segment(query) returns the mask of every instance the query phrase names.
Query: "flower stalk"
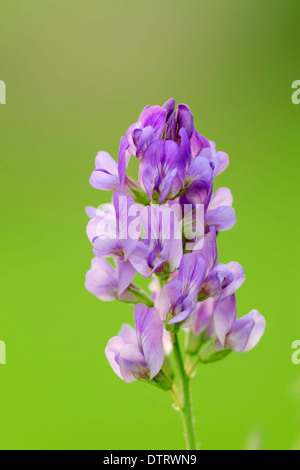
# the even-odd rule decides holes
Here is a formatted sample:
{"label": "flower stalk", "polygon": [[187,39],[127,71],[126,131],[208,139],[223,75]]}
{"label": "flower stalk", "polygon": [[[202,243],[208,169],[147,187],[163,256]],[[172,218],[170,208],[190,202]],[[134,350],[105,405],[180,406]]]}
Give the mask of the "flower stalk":
{"label": "flower stalk", "polygon": [[195,421],[194,419],[191,401],[190,379],[186,373],[185,370],[177,335],[176,333],[172,335],[172,340],[174,351],[175,360],[177,365],[179,375],[181,384],[181,390],[183,401],[180,411],[182,418],[184,433],[186,445],[187,450],[197,450],[197,442],[195,432]]}

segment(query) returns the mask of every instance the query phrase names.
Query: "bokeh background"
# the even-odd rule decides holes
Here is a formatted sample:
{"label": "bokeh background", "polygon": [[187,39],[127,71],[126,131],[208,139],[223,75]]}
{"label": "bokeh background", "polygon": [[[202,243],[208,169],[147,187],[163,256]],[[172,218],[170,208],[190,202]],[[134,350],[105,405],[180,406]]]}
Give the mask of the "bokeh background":
{"label": "bokeh background", "polygon": [[299,25],[300,5],[298,1],[251,0],[139,1],[3,0],[0,10],[0,77],[7,85],[7,104],[0,107],[1,205],[1,258],[0,339],[6,342],[8,364],[0,366],[0,447],[6,449],[180,449],[184,447],[180,417],[171,407],[171,396],[141,383],[125,384],[114,375],[105,359],[104,348],[108,339],[116,334],[124,321],[132,322],[132,308],[118,303],[103,303],[84,290],[85,273],[89,268],[92,251],[85,233],[86,217],[83,207],[108,201],[110,195],[93,189],[88,182],[97,150],[107,150],[116,158],[120,138],[146,104],[162,104],[171,96],[191,106],[198,131],[216,142],[218,149],[229,153],[230,166],[217,180],[217,185],[231,187],[238,221],[234,229],[219,236],[219,256],[222,263],[237,260],[244,266],[247,279],[237,296],[240,316],[255,307],[267,318],[267,329],[263,340],[253,351],[243,355],[233,354],[220,363],[201,367],[192,384],[198,436],[202,449],[243,449],[247,448],[286,449],[298,446],[300,433],[300,366],[291,364],[292,342],[300,338],[299,301],[298,197],[300,107],[291,103],[291,82],[300,78],[299,57]]}

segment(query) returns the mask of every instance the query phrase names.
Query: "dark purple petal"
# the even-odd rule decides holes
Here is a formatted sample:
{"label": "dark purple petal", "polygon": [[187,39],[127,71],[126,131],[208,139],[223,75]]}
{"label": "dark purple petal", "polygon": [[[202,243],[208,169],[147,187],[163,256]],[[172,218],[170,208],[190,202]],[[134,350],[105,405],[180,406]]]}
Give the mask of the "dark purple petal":
{"label": "dark purple petal", "polygon": [[136,151],[136,157],[141,158],[147,148],[152,142],[154,140],[155,136],[154,128],[151,126],[146,126],[142,131],[139,137],[139,138]]}
{"label": "dark purple petal", "polygon": [[126,174],[127,163],[128,163],[126,155],[126,151],[129,147],[129,143],[125,137],[122,137],[120,143],[118,161],[118,171],[120,184],[119,185],[119,189],[121,190],[125,184]]}
{"label": "dark purple petal", "polygon": [[177,121],[180,129],[181,128],[185,128],[189,137],[189,139],[192,135],[194,129],[193,116],[188,106],[184,104],[180,104],[178,105],[177,114]]}
{"label": "dark purple petal", "polygon": [[155,137],[158,138],[161,136],[165,127],[167,112],[165,109],[159,106],[151,106],[143,111],[140,117],[140,121],[141,121],[143,127],[152,126],[154,129],[155,133]]}
{"label": "dark purple petal", "polygon": [[167,112],[167,117],[168,117],[174,112],[175,106],[175,100],[174,98],[170,98],[167,102],[164,103],[163,107]]}

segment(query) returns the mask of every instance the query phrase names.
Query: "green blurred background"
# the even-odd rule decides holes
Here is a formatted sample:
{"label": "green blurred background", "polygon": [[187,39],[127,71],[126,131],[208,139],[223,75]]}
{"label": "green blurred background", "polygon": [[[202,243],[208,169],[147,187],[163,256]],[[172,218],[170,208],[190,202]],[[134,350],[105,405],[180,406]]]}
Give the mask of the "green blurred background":
{"label": "green blurred background", "polygon": [[216,142],[219,149],[229,153],[230,166],[217,180],[217,185],[231,187],[238,221],[234,229],[219,236],[220,262],[240,261],[248,278],[238,294],[238,307],[240,316],[255,307],[267,318],[267,329],[263,340],[253,351],[243,355],[233,355],[214,365],[200,367],[192,386],[198,438],[203,449],[239,449],[259,445],[266,449],[285,449],[297,446],[300,434],[300,367],[291,363],[292,342],[300,338],[297,256],[299,229],[297,198],[298,194],[300,106],[291,103],[291,82],[300,78],[299,57],[299,25],[300,5],[298,1],[251,0],[139,1],[60,0],[40,1],[4,0],[0,8],[0,77],[7,85],[7,104],[0,107],[1,198],[1,254],[0,339],[6,342],[8,364],[0,366],[0,448],[117,449],[183,449],[180,417],[171,407],[171,396],[141,383],[125,384],[113,374],[103,354],[108,339],[117,333],[123,321],[132,321],[132,308],[115,302],[105,304],[84,290],[85,273],[89,268],[92,251],[85,233],[86,217],[83,207],[108,201],[110,195],[91,188],[88,181],[97,151],[106,150],[116,157],[120,138],[146,104],[162,104],[171,96],[191,106],[198,131]]}

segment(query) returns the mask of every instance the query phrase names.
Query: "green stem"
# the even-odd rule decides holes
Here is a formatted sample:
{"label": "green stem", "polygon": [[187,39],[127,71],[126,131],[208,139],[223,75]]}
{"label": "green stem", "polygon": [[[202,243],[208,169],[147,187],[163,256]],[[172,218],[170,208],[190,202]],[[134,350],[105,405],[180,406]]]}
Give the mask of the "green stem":
{"label": "green stem", "polygon": [[185,371],[177,335],[176,333],[172,333],[172,339],[173,345],[175,358],[179,372],[181,382],[181,386],[183,398],[183,405],[181,408],[181,412],[183,424],[187,450],[197,450],[197,443],[195,434],[193,412],[192,412],[190,392],[190,380]]}

